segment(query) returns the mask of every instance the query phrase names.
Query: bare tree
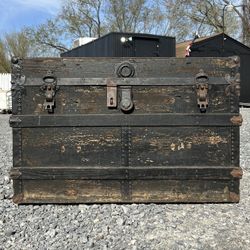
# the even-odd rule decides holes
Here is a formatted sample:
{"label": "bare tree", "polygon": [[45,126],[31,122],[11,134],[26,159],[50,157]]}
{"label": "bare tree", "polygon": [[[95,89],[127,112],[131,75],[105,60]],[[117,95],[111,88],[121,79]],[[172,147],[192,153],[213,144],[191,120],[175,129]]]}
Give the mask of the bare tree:
{"label": "bare tree", "polygon": [[0,40],[0,73],[9,73],[10,71],[10,65],[7,53],[6,52],[6,47],[3,40]]}
{"label": "bare tree", "polygon": [[72,41],[77,38],[86,36],[95,37],[100,37],[105,31],[105,27],[104,22],[102,19],[104,11],[103,6],[103,0],[67,0],[62,7],[60,12],[56,17],[37,27],[33,28],[27,28],[26,32],[34,45],[37,49],[38,55],[42,55],[45,56],[49,55],[58,56],[59,53],[67,51],[71,47]]}
{"label": "bare tree", "polygon": [[108,12],[109,21],[111,24],[112,30],[115,30],[121,32],[136,32],[139,24],[140,20],[144,14],[145,8],[146,0],[122,0],[118,1],[114,0],[110,0],[109,4],[110,8]]}
{"label": "bare tree", "polygon": [[[250,0],[241,0],[236,1],[222,0],[165,0],[165,5],[167,9],[166,13],[170,23],[170,31],[173,32],[174,31],[178,39],[176,40],[181,40],[185,39],[190,38],[190,30],[196,30],[202,23],[201,30],[201,35],[209,35],[215,33],[224,32],[237,39],[241,39],[242,42],[250,46]],[[232,12],[228,12],[225,6],[230,4],[233,2],[235,5]],[[223,7],[225,11],[223,17]],[[224,21],[224,27],[223,24],[223,19]]]}
{"label": "bare tree", "polygon": [[64,24],[64,26],[70,33],[76,37],[80,37],[88,35],[89,37],[95,36],[99,37],[103,34],[104,26],[102,18],[103,8],[103,0],[94,0],[96,1],[88,0],[68,0],[62,8],[61,12],[59,15],[61,19]]}
{"label": "bare tree", "polygon": [[32,48],[31,44],[24,31],[20,31],[22,32],[15,32],[6,34],[0,41],[0,73],[6,73],[10,72],[10,60],[11,56],[25,57],[29,56],[32,50]]}
{"label": "bare tree", "polygon": [[64,4],[58,16],[44,24],[43,24],[36,28],[27,28],[30,39],[37,47],[39,51],[43,51],[42,55],[48,53],[58,56],[58,52],[62,52],[67,50],[76,38],[87,36],[94,37],[99,37],[108,32],[114,31],[127,32],[140,32],[162,34],[167,32],[168,23],[165,15],[162,11],[161,4],[162,0],[122,0],[118,1],[114,0],[67,0]]}
{"label": "bare tree", "polygon": [[110,0],[108,6],[109,6],[107,14],[107,19],[109,24],[110,30],[114,31],[125,32],[143,32],[162,33],[166,30],[165,27],[166,27],[164,22],[165,20],[163,13],[161,10],[161,1],[159,0],[152,1],[146,0],[122,0],[118,1],[114,0]]}
{"label": "bare tree", "polygon": [[54,20],[48,20],[46,23],[42,24],[35,28],[26,28],[25,32],[29,38],[30,42],[34,48],[36,48],[34,55],[39,56],[43,55],[45,56],[50,55],[54,55],[54,56],[58,55],[58,52],[63,52],[68,50],[68,49],[65,44],[65,37],[64,30],[60,23],[59,18],[55,18]]}
{"label": "bare tree", "polygon": [[[242,0],[240,5],[235,4],[237,5],[234,8],[235,13],[236,13],[240,20],[242,24],[242,35],[241,33],[242,42],[249,46],[250,46],[250,0]],[[227,0],[223,0],[224,4],[230,4],[231,2]]]}

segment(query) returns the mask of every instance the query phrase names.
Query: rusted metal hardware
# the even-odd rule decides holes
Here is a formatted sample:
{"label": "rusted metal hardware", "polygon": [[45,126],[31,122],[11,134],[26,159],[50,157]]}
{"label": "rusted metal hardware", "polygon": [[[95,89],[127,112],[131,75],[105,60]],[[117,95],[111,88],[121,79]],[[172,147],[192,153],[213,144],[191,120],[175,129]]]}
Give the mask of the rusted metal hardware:
{"label": "rusted metal hardware", "polygon": [[128,78],[129,77],[133,77],[135,74],[135,69],[134,65],[129,62],[121,62],[123,63],[119,64],[116,70],[116,73],[118,77]]}
{"label": "rusted metal hardware", "polygon": [[231,174],[232,177],[236,178],[241,179],[243,175],[243,172],[241,168],[236,168],[232,170],[230,174]]}
{"label": "rusted metal hardware", "polygon": [[11,81],[12,87],[12,91],[14,91],[18,89],[23,89],[23,86],[25,82],[25,76],[23,74],[22,70],[23,68],[22,63],[22,59],[21,59],[17,57],[12,57],[11,60],[12,66],[11,64],[12,71],[12,75]]}
{"label": "rusted metal hardware", "polygon": [[109,80],[107,80],[107,107],[110,108],[116,108],[117,106],[117,86],[113,81]]}
{"label": "rusted metal hardware", "polygon": [[20,126],[22,121],[21,120],[19,117],[16,117],[12,115],[11,117],[10,115],[9,122],[10,126],[13,127],[19,127]]}
{"label": "rusted metal hardware", "polygon": [[19,169],[15,169],[13,168],[10,173],[10,177],[13,179],[17,179],[21,177],[22,175],[21,171]]}
{"label": "rusted metal hardware", "polygon": [[243,121],[242,115],[241,114],[237,116],[233,116],[230,120],[231,121],[233,125],[237,126],[241,126]]}
{"label": "rusted metal hardware", "polygon": [[24,194],[22,193],[18,194],[17,194],[12,197],[14,198],[12,198],[14,203],[19,204],[23,202],[24,198]]}
{"label": "rusted metal hardware", "polygon": [[235,202],[236,203],[240,201],[240,195],[237,193],[233,192],[229,192],[229,199],[231,202]]}
{"label": "rusted metal hardware", "polygon": [[227,74],[225,77],[226,81],[230,84],[226,87],[225,92],[228,97],[231,94],[233,94],[239,97],[240,95],[240,75],[241,74],[237,73],[234,78],[231,78],[230,75]]}
{"label": "rusted metal hardware", "polygon": [[130,86],[124,86],[122,87],[121,88],[121,99],[120,106],[121,110],[125,112],[129,112],[133,110],[134,106],[134,104],[132,98],[132,87]]}
{"label": "rusted metal hardware", "polygon": [[[127,113],[132,111],[134,107],[134,104],[132,100],[132,87],[130,86],[123,86],[125,87],[121,87],[121,96],[120,107],[123,112]],[[135,69],[134,65],[129,62],[122,62],[121,65],[120,63],[116,69],[116,72],[117,76],[123,78],[127,78],[134,77],[135,73]]]}
{"label": "rusted metal hardware", "polygon": [[22,64],[23,60],[17,57],[12,57],[11,62],[12,73],[11,74],[11,82],[12,102],[12,113],[15,114],[21,114],[22,112],[22,97],[25,92],[25,88],[24,86],[26,79],[26,78],[23,74],[23,66]]}
{"label": "rusted metal hardware", "polygon": [[43,79],[44,84],[41,86],[41,90],[44,91],[45,96],[45,100],[43,105],[44,109],[48,111],[48,113],[52,113],[54,112],[55,104],[55,99],[54,99],[56,92],[59,88],[57,85],[57,80],[52,71],[48,71],[46,75]]}
{"label": "rusted metal hardware", "polygon": [[201,113],[205,113],[207,109],[208,105],[208,101],[209,101],[208,97],[208,93],[209,87],[208,83],[209,77],[208,79],[207,73],[206,75],[202,69],[201,69],[199,73],[197,74],[195,78],[196,86],[197,99],[197,103]]}
{"label": "rusted metal hardware", "polygon": [[22,63],[22,59],[18,58],[20,57],[12,57],[11,60],[12,66],[11,64],[12,72],[12,78],[11,83],[13,84],[17,83],[16,84],[20,83],[19,80],[21,79],[22,73],[22,67],[23,69]]}

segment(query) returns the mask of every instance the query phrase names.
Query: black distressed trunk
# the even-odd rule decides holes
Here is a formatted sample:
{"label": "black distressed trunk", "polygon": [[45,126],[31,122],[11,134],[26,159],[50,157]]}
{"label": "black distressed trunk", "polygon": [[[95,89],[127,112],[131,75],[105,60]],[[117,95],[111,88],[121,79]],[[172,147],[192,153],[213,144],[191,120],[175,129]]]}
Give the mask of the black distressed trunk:
{"label": "black distressed trunk", "polygon": [[239,183],[242,173],[239,163],[239,127],[242,122],[238,107],[239,80],[238,69],[239,63],[237,58],[190,58],[184,59],[168,58],[133,58],[129,59],[115,58],[44,58],[42,59],[13,59],[12,91],[13,95],[13,114],[10,119],[10,123],[13,128],[13,166],[11,173],[14,183],[14,202],[19,203],[60,203],[153,202],[239,202]]}

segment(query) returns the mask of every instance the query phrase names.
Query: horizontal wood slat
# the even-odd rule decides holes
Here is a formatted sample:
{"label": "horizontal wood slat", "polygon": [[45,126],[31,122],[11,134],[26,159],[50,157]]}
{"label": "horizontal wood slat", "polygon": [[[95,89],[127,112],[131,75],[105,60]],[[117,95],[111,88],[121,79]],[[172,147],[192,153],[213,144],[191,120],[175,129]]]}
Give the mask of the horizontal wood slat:
{"label": "horizontal wood slat", "polygon": [[13,179],[24,179],[37,180],[41,179],[45,180],[66,179],[78,180],[76,179],[88,180],[147,180],[159,179],[166,180],[195,180],[199,179],[203,180],[226,180],[235,178],[240,179],[242,175],[242,171],[240,167],[224,167],[218,166],[210,167],[198,167],[200,166],[184,167],[182,166],[178,167],[165,166],[167,167],[129,167],[125,168],[116,167],[69,167],[51,167],[13,168],[11,171],[11,175]]}
{"label": "horizontal wood slat", "polygon": [[210,57],[202,58],[161,58],[157,57],[151,58],[87,58],[78,58],[38,58],[24,59],[22,64],[24,75],[31,77],[44,77],[48,70],[52,70],[55,76],[62,78],[79,78],[104,77],[102,78],[117,77],[116,70],[121,63],[128,62],[135,67],[135,77],[175,77],[178,73],[178,77],[194,77],[202,68],[209,77],[223,77],[231,72],[231,68],[235,65],[234,58],[208,58]]}
{"label": "horizontal wood slat", "polygon": [[13,127],[82,127],[80,126],[87,127],[120,127],[125,126],[140,127],[153,126],[157,127],[172,126],[183,126],[181,127],[192,126],[239,126],[230,120],[234,117],[238,117],[238,114],[228,114],[224,113],[224,114],[157,114],[142,114],[138,115],[130,114],[104,114],[82,115],[12,115],[10,118],[10,125]]}

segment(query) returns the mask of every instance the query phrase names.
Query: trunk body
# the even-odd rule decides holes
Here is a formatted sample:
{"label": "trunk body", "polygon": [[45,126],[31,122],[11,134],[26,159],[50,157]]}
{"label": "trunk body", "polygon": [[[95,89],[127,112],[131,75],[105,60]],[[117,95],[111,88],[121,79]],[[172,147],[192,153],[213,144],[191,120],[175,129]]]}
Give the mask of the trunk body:
{"label": "trunk body", "polygon": [[11,173],[14,183],[14,202],[19,203],[88,203],[177,202],[239,202],[239,183],[242,173],[239,163],[239,127],[242,121],[239,112],[239,89],[238,58],[233,58],[128,58],[67,58],[13,59],[12,85],[13,105],[13,114],[10,119],[10,124],[13,128],[13,166]]}

